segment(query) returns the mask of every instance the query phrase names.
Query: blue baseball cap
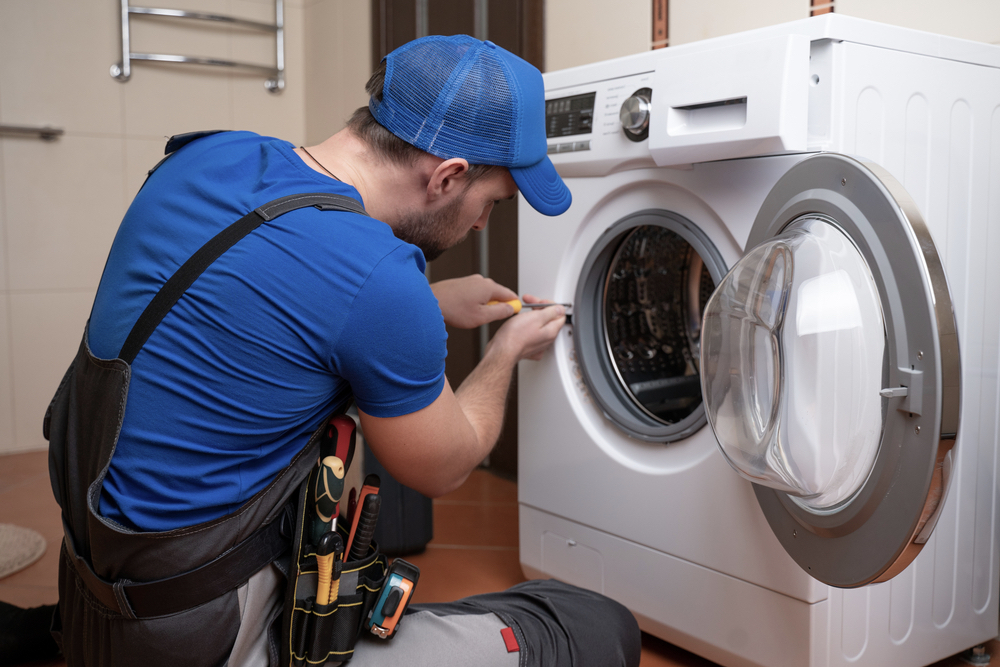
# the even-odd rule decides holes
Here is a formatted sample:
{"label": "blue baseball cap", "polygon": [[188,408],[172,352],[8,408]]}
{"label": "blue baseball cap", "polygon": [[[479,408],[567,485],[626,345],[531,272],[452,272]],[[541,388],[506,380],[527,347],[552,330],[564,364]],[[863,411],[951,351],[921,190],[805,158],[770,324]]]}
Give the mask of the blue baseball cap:
{"label": "blue baseball cap", "polygon": [[541,74],[537,68],[495,44],[465,35],[424,37],[405,44],[385,57],[386,70],[381,101],[370,98],[369,107],[375,119],[396,136],[428,153],[444,159],[460,157],[473,164],[506,166],[524,197],[537,211],[550,216],[562,214],[571,205],[571,195],[547,155],[544,87]]}

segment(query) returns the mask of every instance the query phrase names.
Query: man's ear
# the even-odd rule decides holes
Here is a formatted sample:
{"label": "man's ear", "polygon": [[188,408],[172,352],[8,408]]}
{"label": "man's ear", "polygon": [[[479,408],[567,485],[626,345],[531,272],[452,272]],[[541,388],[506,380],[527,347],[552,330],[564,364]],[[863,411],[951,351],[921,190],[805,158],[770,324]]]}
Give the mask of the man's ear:
{"label": "man's ear", "polygon": [[440,197],[450,195],[464,187],[465,179],[469,169],[469,163],[464,158],[451,158],[441,162],[433,171],[427,185],[427,193],[429,201],[434,201]]}

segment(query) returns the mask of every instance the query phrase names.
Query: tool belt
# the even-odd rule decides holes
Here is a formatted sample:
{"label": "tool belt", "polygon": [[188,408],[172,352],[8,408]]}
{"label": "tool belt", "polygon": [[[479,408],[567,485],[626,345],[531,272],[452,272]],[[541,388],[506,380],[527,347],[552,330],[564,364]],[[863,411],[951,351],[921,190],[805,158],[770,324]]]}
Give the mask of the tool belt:
{"label": "tool belt", "polygon": [[[380,553],[375,542],[371,543],[364,558],[342,561],[336,594],[324,606],[317,603],[318,584],[320,580],[316,545],[311,538],[308,524],[310,516],[309,502],[315,482],[315,472],[301,485],[292,547],[294,572],[289,572],[282,625],[284,632],[281,664],[297,667],[349,660],[360,632],[379,596],[388,572],[387,558]],[[345,545],[348,541],[349,531],[345,524],[338,522],[337,531]]]}

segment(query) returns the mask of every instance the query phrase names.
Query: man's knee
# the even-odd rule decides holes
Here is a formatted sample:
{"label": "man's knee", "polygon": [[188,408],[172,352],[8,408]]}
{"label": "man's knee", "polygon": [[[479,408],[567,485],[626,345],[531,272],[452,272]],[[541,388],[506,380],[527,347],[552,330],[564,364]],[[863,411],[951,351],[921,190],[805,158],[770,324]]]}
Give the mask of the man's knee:
{"label": "man's knee", "polygon": [[563,628],[575,659],[573,667],[637,667],[640,659],[641,645],[641,634],[635,618],[625,606],[599,593],[554,580],[536,580],[522,583],[509,590],[545,601],[554,622]]}

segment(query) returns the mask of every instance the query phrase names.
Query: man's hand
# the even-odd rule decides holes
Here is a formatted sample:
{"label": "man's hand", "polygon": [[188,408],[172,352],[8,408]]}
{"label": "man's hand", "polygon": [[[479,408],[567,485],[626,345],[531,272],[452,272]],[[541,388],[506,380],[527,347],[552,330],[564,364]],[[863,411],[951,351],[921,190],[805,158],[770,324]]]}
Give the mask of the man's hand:
{"label": "man's hand", "polygon": [[[565,321],[565,309],[558,304],[550,307],[537,309],[525,309],[502,326],[491,341],[489,347],[500,346],[513,356],[514,363],[523,359],[539,360],[554,341]],[[531,295],[523,295],[523,303],[545,303],[547,302]]]}
{"label": "man's hand", "polygon": [[505,303],[487,306],[488,301],[507,301],[519,298],[516,293],[490,279],[477,274],[455,279],[444,280],[431,284],[431,288],[438,302],[446,324],[463,329],[471,329],[490,322],[508,317],[513,314],[513,308]]}

